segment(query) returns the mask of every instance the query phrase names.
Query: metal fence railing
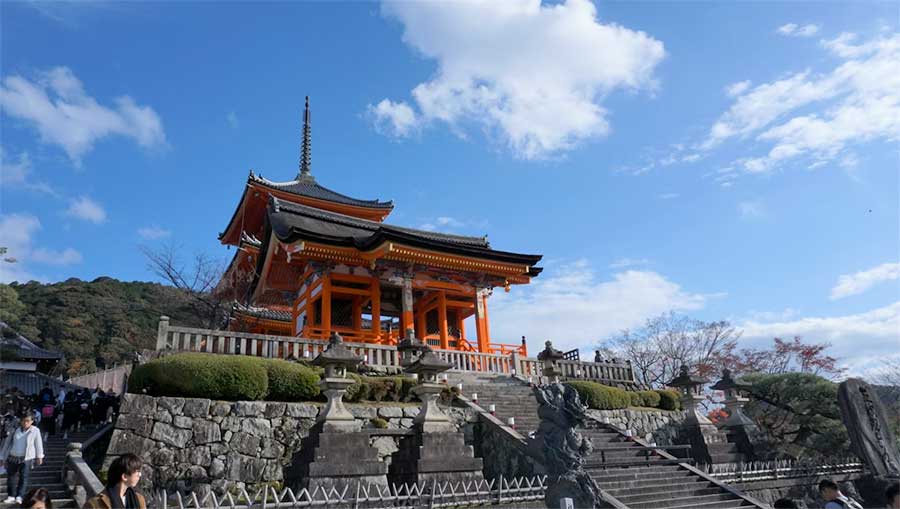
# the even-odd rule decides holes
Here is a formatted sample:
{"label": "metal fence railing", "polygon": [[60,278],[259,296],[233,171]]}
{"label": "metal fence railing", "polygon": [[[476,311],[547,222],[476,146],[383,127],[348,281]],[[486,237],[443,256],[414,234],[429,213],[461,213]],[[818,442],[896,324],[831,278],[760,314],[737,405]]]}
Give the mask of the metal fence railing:
{"label": "metal fence railing", "polygon": [[211,492],[204,495],[157,492],[152,501],[154,507],[165,509],[197,509],[201,508],[218,509],[335,508],[361,509],[392,508],[406,509],[492,506],[506,506],[543,501],[546,488],[546,476],[502,478],[492,480],[441,482],[437,481],[386,486],[356,484],[348,485],[341,489],[319,487],[312,490],[303,489],[295,492],[288,488],[279,491],[273,487],[263,488],[250,495],[245,489],[218,496]]}
{"label": "metal fence railing", "polygon": [[715,464],[698,467],[717,480],[727,483],[738,483],[807,477],[813,477],[844,474],[862,473],[865,469],[863,464],[856,458],[846,458],[825,464],[821,463],[812,463],[795,460],[780,460],[760,462]]}

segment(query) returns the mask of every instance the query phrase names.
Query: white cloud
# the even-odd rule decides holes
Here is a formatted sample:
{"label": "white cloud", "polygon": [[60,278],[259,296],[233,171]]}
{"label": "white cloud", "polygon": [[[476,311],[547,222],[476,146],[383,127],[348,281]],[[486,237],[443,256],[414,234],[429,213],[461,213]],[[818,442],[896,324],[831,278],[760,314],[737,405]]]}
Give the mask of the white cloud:
{"label": "white cloud", "polygon": [[836,285],[831,289],[830,300],[837,300],[850,296],[860,294],[868,290],[877,284],[888,281],[894,281],[900,279],[900,263],[885,263],[867,270],[840,276]]}
{"label": "white cloud", "polygon": [[681,195],[678,193],[664,193],[659,195],[659,198],[664,200],[668,200],[677,198]]}
{"label": "white cloud", "polygon": [[594,4],[587,0],[568,0],[560,4],[546,4],[533,0],[512,0],[500,2],[483,0],[467,2],[410,2],[390,1],[383,3],[383,13],[403,23],[403,41],[426,58],[437,61],[437,71],[431,80],[417,85],[411,92],[412,102],[384,100],[368,109],[376,119],[392,127],[392,134],[407,135],[420,125],[439,122],[447,124],[458,134],[476,125],[505,145],[518,157],[528,159],[548,157],[570,149],[583,140],[608,134],[610,128],[602,102],[606,95],[616,90],[653,90],[656,85],[652,72],[665,55],[663,44],[644,33],[611,23],[599,22]]}
{"label": "white cloud", "polygon": [[7,160],[5,149],[0,145],[0,184],[6,187],[19,187],[48,194],[56,197],[60,197],[58,193],[46,183],[30,178],[32,171],[32,165],[30,157],[27,152],[20,152],[14,163]]}
{"label": "white cloud", "polygon": [[83,156],[90,152],[97,141],[113,134],[130,138],[143,147],[154,147],[165,146],[166,140],[160,117],[151,107],[138,105],[128,95],[114,98],[115,107],[104,106],[86,93],[80,80],[67,67],[57,67],[41,73],[33,81],[18,75],[6,77],[0,87],[0,105],[6,114],[29,123],[38,131],[43,142],[61,146],[75,164],[79,165]]}
{"label": "white cloud", "polygon": [[234,111],[230,111],[226,116],[226,120],[229,126],[233,129],[237,129],[239,126],[239,120],[236,113]]}
{"label": "white cloud", "polygon": [[528,336],[532,347],[548,339],[553,340],[555,346],[562,349],[591,348],[600,340],[623,329],[641,325],[646,319],[668,311],[688,311],[702,308],[710,296],[687,292],[678,285],[657,272],[630,270],[617,273],[610,279],[601,279],[587,261],[582,260],[543,274],[527,287],[515,286],[510,293],[495,292],[489,303],[493,341],[511,343],[522,335]]}
{"label": "white cloud", "polygon": [[41,224],[38,218],[31,214],[10,214],[0,215],[0,246],[8,248],[7,252],[0,261],[0,282],[39,280],[43,282],[46,278],[34,275],[30,269],[31,264],[67,265],[76,264],[82,261],[82,255],[72,248],[67,248],[61,251],[56,251],[40,247],[34,248],[34,237],[41,228]]}
{"label": "white cloud", "polygon": [[432,219],[427,220],[419,226],[419,229],[430,231],[438,231],[451,232],[463,228],[477,226],[484,226],[483,223],[462,220],[448,216],[439,216]]}
{"label": "white cloud", "polygon": [[92,222],[98,224],[105,222],[107,218],[106,212],[99,203],[86,196],[82,196],[71,201],[70,205],[66,212],[67,215],[83,220]]}
{"label": "white cloud", "polygon": [[754,341],[769,342],[773,337],[788,338],[800,336],[808,342],[830,342],[832,346],[828,353],[839,358],[842,364],[848,368],[850,375],[861,376],[878,365],[872,361],[890,354],[896,354],[900,338],[900,301],[886,306],[858,314],[830,317],[806,317],[788,321],[767,322],[750,320],[739,325],[744,332],[742,337],[744,341]]}
{"label": "white cloud", "polygon": [[746,81],[737,82],[730,85],[726,87],[726,94],[731,97],[735,97],[740,95],[746,91],[750,87],[752,83],[750,80],[744,80]]}
{"label": "white cloud", "polygon": [[875,140],[896,141],[900,136],[900,35],[895,34],[856,45],[854,34],[844,34],[832,40],[822,41],[822,46],[843,61],[829,72],[817,76],[808,70],[797,72],[775,81],[749,88],[736,96],[733,105],[715,122],[706,138],[697,148],[709,150],[730,139],[755,136],[757,140],[771,147],[766,153],[739,159],[735,164],[747,173],[768,173],[794,159],[806,157],[813,161],[807,167],[814,168],[846,156],[846,149],[852,145]]}
{"label": "white cloud", "polygon": [[81,254],[77,251],[71,248],[67,248],[62,251],[55,251],[42,248],[37,248],[31,254],[31,260],[40,263],[63,266],[81,263],[83,259]]}
{"label": "white cloud", "polygon": [[809,24],[802,26],[792,23],[791,23],[780,26],[777,30],[779,34],[787,36],[800,37],[810,37],[819,32],[820,28],[818,25],[813,24]]}
{"label": "white cloud", "polygon": [[406,103],[402,101],[394,102],[388,99],[384,99],[374,106],[369,105],[367,109],[369,114],[373,119],[376,130],[382,134],[399,138],[407,137],[419,130],[421,120],[416,114],[414,110]]}
{"label": "white cloud", "polygon": [[154,226],[143,227],[138,229],[137,233],[141,237],[148,240],[156,240],[169,237],[171,235],[171,231],[154,225]]}
{"label": "white cloud", "polygon": [[615,261],[609,265],[609,268],[618,269],[630,267],[640,265],[646,265],[650,263],[650,260],[646,258],[636,259],[629,258],[621,258]]}
{"label": "white cloud", "polygon": [[744,201],[737,203],[738,211],[741,217],[747,219],[764,217],[766,214],[765,206],[761,201],[755,200],[750,200],[748,201]]}

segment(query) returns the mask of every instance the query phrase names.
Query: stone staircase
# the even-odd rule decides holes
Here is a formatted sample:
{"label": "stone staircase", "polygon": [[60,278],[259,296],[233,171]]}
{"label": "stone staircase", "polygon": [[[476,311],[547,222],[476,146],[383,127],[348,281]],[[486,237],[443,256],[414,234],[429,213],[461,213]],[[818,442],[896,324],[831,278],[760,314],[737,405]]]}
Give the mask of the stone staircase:
{"label": "stone staircase", "polygon": [[653,452],[626,437],[619,430],[597,423],[594,427],[578,430],[591,440],[594,450],[585,462],[585,468],[604,490],[628,507],[635,509],[654,509],[658,508],[675,509],[702,508],[726,509],[756,506],[751,502],[742,498],[733,492],[679,463],[679,460],[667,458]]}
{"label": "stone staircase", "polygon": [[[713,509],[729,509],[743,507],[761,507],[741,497],[722,485],[706,477],[700,472],[680,464],[680,460],[654,453],[610,426],[594,422],[590,427],[579,431],[592,441],[594,450],[585,462],[585,468],[604,490],[618,500],[626,507],[634,509],[686,509],[690,508]],[[471,400],[477,393],[477,404],[486,410],[493,404],[496,409],[495,416],[505,424],[510,416],[514,418],[516,430],[525,437],[537,429],[540,421],[537,411],[538,405],[531,387],[519,379],[501,376],[457,376],[451,383],[463,383],[463,396]],[[729,461],[738,452],[730,442],[717,445],[714,452],[716,460]]]}
{"label": "stone staircase", "polygon": [[[26,489],[26,493],[34,488],[45,488],[49,490],[54,509],[61,508],[76,508],[75,502],[61,478],[61,473],[65,462],[68,443],[73,442],[85,442],[96,430],[72,433],[69,434],[69,440],[62,440],[62,433],[57,433],[44,442],[44,452],[45,456],[43,464],[34,468],[31,473]],[[3,474],[0,478],[0,508],[18,508],[19,504],[5,504],[1,502],[8,497],[7,486],[7,475]]]}
{"label": "stone staircase", "polygon": [[495,416],[507,425],[509,417],[514,418],[516,431],[527,437],[529,433],[535,431],[539,425],[538,406],[531,387],[523,382],[514,378],[501,376],[487,377],[468,376],[456,378],[453,383],[463,382],[463,396],[471,400],[474,393],[478,396],[476,403],[487,411],[492,403],[496,409]]}

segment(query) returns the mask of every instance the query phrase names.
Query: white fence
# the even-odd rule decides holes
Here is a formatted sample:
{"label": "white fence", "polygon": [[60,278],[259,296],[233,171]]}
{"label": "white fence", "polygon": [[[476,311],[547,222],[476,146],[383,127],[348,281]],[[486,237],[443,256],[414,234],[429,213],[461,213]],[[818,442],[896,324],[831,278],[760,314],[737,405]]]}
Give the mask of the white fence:
{"label": "white fence", "polygon": [[[212,330],[170,325],[168,317],[162,316],[159,322],[156,349],[161,352],[166,350],[255,356],[269,358],[298,359],[315,357],[327,347],[327,341],[297,337],[268,335],[222,330]],[[454,366],[456,371],[478,372],[537,377],[541,377],[541,362],[535,358],[525,357],[517,352],[503,354],[434,349],[435,353]],[[564,378],[594,380],[611,384],[634,384],[633,372],[630,364],[612,361],[596,363],[566,360],[559,363]],[[366,359],[367,365],[382,371],[398,373],[401,369],[399,355],[395,346],[364,343],[345,342],[349,349]]]}
{"label": "white fence", "polygon": [[727,483],[738,483],[807,477],[812,477],[858,473],[864,472],[864,465],[856,458],[846,458],[828,464],[808,463],[795,460],[779,460],[763,462],[715,464],[698,467],[715,479]]}
{"label": "white fence", "polygon": [[280,491],[271,486],[252,495],[245,490],[218,496],[210,492],[204,495],[158,492],[152,501],[154,507],[166,509],[193,509],[206,508],[217,509],[326,508],[423,508],[496,506],[511,507],[531,502],[538,503],[544,500],[546,476],[507,479],[445,482],[392,485],[388,487],[357,484],[353,487],[349,485],[340,490],[317,488],[311,491],[304,488],[296,493],[287,487]]}
{"label": "white fence", "polygon": [[126,384],[132,368],[130,364],[127,364],[88,374],[70,378],[67,382],[76,385],[90,389],[99,388],[108,393],[113,392],[119,395],[124,394],[126,388]]}

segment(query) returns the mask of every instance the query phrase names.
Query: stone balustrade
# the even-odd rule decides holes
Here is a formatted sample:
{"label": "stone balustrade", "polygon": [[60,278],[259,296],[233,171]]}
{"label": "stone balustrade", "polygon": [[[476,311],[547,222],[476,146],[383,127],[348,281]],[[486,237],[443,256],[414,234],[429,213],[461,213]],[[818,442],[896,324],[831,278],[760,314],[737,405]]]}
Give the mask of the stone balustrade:
{"label": "stone balustrade", "polygon": [[[156,346],[157,351],[214,353],[288,359],[312,359],[325,350],[328,341],[298,337],[269,335],[231,331],[194,328],[171,325],[166,316],[160,318]],[[445,361],[451,363],[454,371],[504,374],[539,380],[543,373],[542,363],[536,358],[526,357],[516,351],[506,354],[434,349],[435,353]],[[588,362],[564,360],[558,362],[562,378],[567,379],[591,380],[610,385],[631,388],[635,386],[633,371],[630,363],[618,361]],[[389,373],[401,372],[400,357],[395,346],[365,343],[344,342],[356,354],[366,359],[366,365],[378,371]]]}

